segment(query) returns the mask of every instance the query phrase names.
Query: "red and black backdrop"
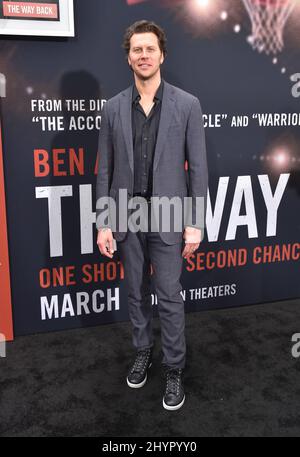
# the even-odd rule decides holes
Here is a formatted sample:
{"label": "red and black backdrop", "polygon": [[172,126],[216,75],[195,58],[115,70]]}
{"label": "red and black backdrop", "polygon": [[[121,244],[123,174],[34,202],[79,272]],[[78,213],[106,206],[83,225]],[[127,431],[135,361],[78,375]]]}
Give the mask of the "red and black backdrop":
{"label": "red and black backdrop", "polygon": [[[184,261],[182,274],[183,294],[187,312],[243,305],[299,297],[300,215],[300,115],[299,66],[300,46],[296,39],[300,10],[295,8],[282,31],[285,47],[274,55],[251,46],[251,20],[242,0],[129,1],[121,0],[75,1],[75,20],[76,34],[75,38],[1,37],[1,71],[7,78],[7,96],[2,101],[1,111],[4,173],[13,325],[15,335],[102,324],[129,319],[123,267],[117,255],[111,260],[101,256],[96,243],[95,210],[95,190],[99,131],[101,124],[101,108],[105,101],[130,85],[133,79],[121,45],[125,29],[133,22],[142,19],[154,20],[165,29],[168,39],[168,55],[161,69],[165,80],[199,97],[204,115],[209,171],[209,198],[204,239],[195,255]],[[157,316],[157,304],[153,293],[153,309]]]}

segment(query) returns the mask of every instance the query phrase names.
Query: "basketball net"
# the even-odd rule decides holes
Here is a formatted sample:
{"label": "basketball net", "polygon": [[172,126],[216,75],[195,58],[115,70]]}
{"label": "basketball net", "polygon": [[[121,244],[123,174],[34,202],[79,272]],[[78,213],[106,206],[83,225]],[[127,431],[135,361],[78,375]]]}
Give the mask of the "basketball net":
{"label": "basketball net", "polygon": [[256,49],[260,52],[264,52],[267,54],[276,54],[282,50],[284,45],[283,40],[283,30],[287,20],[295,5],[296,0],[243,0],[244,3],[250,17],[252,24],[252,34],[249,38],[249,41],[254,49]]}

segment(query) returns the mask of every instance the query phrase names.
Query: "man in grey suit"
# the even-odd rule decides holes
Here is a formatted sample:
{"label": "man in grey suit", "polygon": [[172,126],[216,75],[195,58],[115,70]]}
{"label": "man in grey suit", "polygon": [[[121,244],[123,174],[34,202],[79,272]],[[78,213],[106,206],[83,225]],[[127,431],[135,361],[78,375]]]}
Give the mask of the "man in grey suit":
{"label": "man in grey suit", "polygon": [[[208,174],[204,131],[201,107],[198,98],[170,84],[162,78],[160,68],[166,56],[166,37],[164,31],[155,23],[144,20],[135,23],[126,30],[123,45],[128,63],[134,75],[134,84],[107,101],[103,107],[101,128],[99,140],[99,165],[96,192],[97,203],[96,207],[98,236],[97,243],[101,254],[112,259],[115,249],[115,242],[124,267],[128,290],[128,308],[133,330],[133,345],[136,350],[135,359],[127,375],[127,385],[133,388],[143,387],[147,379],[147,372],[151,366],[154,344],[152,330],[152,308],[150,284],[152,278],[157,297],[160,322],[164,372],[166,376],[166,387],[163,398],[163,408],[170,410],[177,410],[184,404],[183,370],[186,362],[185,317],[180,279],[183,260],[195,252],[203,238],[208,181]],[[191,201],[186,212],[180,215],[181,229],[176,230],[175,210],[169,212],[163,206],[163,213],[171,221],[167,231],[157,221],[157,213],[153,212],[154,200],[164,197],[170,199],[176,198],[180,204],[189,196]],[[135,223],[122,224],[135,207],[126,204],[128,199],[146,202],[142,215],[143,229],[137,229]],[[199,201],[202,201],[200,223],[194,223]],[[106,209],[99,203],[101,199],[107,201]]]}

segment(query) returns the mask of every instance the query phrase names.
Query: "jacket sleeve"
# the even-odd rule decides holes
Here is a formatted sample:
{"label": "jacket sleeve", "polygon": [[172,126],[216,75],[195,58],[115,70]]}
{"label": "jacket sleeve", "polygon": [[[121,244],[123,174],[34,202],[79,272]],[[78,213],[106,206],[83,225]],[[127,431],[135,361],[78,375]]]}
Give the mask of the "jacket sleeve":
{"label": "jacket sleeve", "polygon": [[[103,107],[101,117],[101,124],[98,147],[98,169],[96,187],[96,226],[98,230],[102,227],[107,227],[111,228],[112,226],[111,220],[109,214],[109,194],[113,170],[114,154],[112,136],[112,130],[109,124],[108,109],[108,102],[106,102]],[[105,219],[105,221],[100,221],[99,219],[104,212],[109,215]],[[107,201],[107,207],[103,204]],[[101,206],[100,203],[100,198],[101,200]]]}
{"label": "jacket sleeve", "polygon": [[[185,152],[188,163],[188,172],[189,192],[188,196],[193,198],[189,200],[189,203],[187,213],[185,220],[185,226],[193,226],[202,230],[202,240],[204,234],[206,210],[207,206],[208,178],[208,172],[205,133],[201,106],[198,98],[194,96],[188,120],[186,132]],[[196,209],[197,211],[197,221],[196,218]]]}

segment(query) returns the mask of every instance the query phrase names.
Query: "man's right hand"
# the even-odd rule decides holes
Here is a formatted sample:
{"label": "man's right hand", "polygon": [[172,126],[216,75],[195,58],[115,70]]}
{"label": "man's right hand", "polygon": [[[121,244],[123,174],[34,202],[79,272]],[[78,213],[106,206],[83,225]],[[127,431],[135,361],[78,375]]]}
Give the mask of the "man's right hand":
{"label": "man's right hand", "polygon": [[113,237],[112,230],[109,228],[101,228],[98,230],[97,243],[101,254],[111,258],[113,257],[114,250],[113,245]]}

